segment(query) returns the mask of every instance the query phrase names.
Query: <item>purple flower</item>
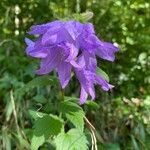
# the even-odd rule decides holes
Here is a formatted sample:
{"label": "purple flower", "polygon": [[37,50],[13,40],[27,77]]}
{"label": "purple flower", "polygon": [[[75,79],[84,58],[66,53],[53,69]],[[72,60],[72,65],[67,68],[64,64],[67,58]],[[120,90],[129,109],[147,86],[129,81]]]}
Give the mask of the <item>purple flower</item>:
{"label": "purple flower", "polygon": [[112,85],[108,84],[106,80],[96,74],[97,63],[96,62],[96,55],[102,58],[110,61],[114,61],[115,57],[114,53],[119,50],[113,44],[99,40],[95,34],[93,25],[91,23],[83,24],[79,23],[81,22],[73,21],[64,22],[60,21],[56,21],[49,23],[45,24],[32,26],[31,30],[28,34],[39,35],[36,41],[32,41],[26,37],[25,41],[27,45],[26,51],[27,55],[32,56],[30,57],[40,58],[41,60],[40,68],[35,72],[40,75],[49,73],[54,69],[58,74],[62,88],[65,88],[69,82],[71,77],[71,72],[74,71],[79,81],[81,86],[80,103],[83,104],[86,100],[89,94],[94,100],[95,96],[94,84],[99,84],[103,90],[107,91],[113,87]]}
{"label": "purple flower", "polygon": [[92,100],[95,99],[95,91],[94,86],[95,84],[99,84],[104,91],[108,91],[109,89],[113,88],[113,85],[108,84],[106,80],[102,77],[96,74],[96,69],[97,65],[95,56],[87,53],[88,52],[84,52],[83,54],[78,57],[77,61],[79,65],[82,64],[84,64],[84,67],[80,69],[81,68],[75,68],[75,72],[77,77],[79,81],[81,86],[80,99],[80,104],[86,103],[85,102],[88,96],[88,93],[91,96]]}

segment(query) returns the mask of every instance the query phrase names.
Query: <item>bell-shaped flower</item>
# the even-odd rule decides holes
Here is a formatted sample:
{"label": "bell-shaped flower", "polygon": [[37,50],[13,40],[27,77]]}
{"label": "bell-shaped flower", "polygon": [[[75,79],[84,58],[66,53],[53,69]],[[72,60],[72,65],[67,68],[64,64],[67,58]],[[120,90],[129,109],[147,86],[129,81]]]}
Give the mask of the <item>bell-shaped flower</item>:
{"label": "bell-shaped flower", "polygon": [[79,81],[81,86],[80,99],[80,104],[86,103],[85,102],[88,96],[88,93],[91,96],[92,100],[95,99],[95,92],[94,85],[98,84],[98,85],[102,86],[101,87],[104,91],[108,91],[109,89],[113,88],[113,85],[111,85],[101,76],[96,74],[96,69],[97,65],[96,63],[96,59],[94,55],[90,55],[87,53],[83,53],[78,57],[77,61],[79,65],[84,64],[84,67],[80,68],[75,68],[75,72],[77,77]]}

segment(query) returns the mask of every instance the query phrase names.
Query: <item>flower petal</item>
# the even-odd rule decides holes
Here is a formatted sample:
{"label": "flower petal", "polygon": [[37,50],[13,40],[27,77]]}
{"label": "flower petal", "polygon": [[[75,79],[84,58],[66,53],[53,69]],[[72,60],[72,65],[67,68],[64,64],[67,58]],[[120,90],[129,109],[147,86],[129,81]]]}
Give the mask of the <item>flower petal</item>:
{"label": "flower petal", "polygon": [[95,98],[95,91],[94,84],[92,84],[91,88],[90,86],[88,90],[90,95],[93,101]]}
{"label": "flower petal", "polygon": [[81,105],[85,103],[87,99],[88,95],[84,88],[81,86],[80,99],[80,103]]}
{"label": "flower petal", "polygon": [[89,33],[92,34],[94,34],[95,33],[93,24],[89,23],[85,24],[84,25],[84,30]]}
{"label": "flower petal", "polygon": [[72,60],[71,62],[70,60],[70,64],[75,68],[82,69],[84,67],[84,63],[83,65],[79,65],[76,61]]}
{"label": "flower petal", "polygon": [[100,57],[107,60],[112,61],[114,61],[115,57],[115,52],[116,52],[120,49],[112,44],[113,43],[103,42],[99,41],[99,45],[96,51],[96,54]]}
{"label": "flower petal", "polygon": [[26,51],[27,55],[31,56],[32,57],[41,58],[45,58],[47,55],[47,50],[50,48],[41,45],[39,44],[39,40],[38,40],[35,42],[34,42],[27,38],[25,38],[25,41],[28,46],[27,45]]}
{"label": "flower petal", "polygon": [[91,54],[85,51],[84,50],[83,54],[86,67],[86,69],[94,73],[96,72],[96,68],[97,64],[96,58],[94,54]]}
{"label": "flower petal", "polygon": [[82,32],[79,32],[79,29],[83,28],[80,26],[82,26],[79,22],[73,21],[69,21],[65,23],[65,28],[68,32],[72,38],[73,40],[77,40],[76,39],[80,34]]}
{"label": "flower petal", "polygon": [[36,73],[40,75],[49,73],[50,72],[58,66],[61,62],[60,63],[61,57],[58,50],[56,49],[51,49],[47,57],[42,59],[41,61],[41,65],[39,70],[36,71]]}
{"label": "flower petal", "polygon": [[113,88],[114,86],[108,83],[106,83],[108,82],[101,77],[102,76],[95,75],[95,83],[101,85],[102,89],[105,91],[107,91]]}
{"label": "flower petal", "polygon": [[27,45],[26,52],[27,54],[34,49],[34,47],[35,43],[31,40],[27,38],[25,38],[25,42]]}
{"label": "flower petal", "polygon": [[40,35],[46,33],[46,31],[50,28],[54,27],[55,26],[59,26],[63,23],[60,21],[56,21],[52,22],[40,25],[35,25],[31,27],[31,31],[27,32],[30,34],[39,34]]}
{"label": "flower petal", "polygon": [[67,48],[69,52],[67,59],[66,57],[65,61],[68,62],[75,59],[77,57],[78,53],[78,49],[72,44],[68,44],[65,46],[67,46],[66,50]]}
{"label": "flower petal", "polygon": [[70,63],[64,62],[60,64],[57,70],[61,85],[63,89],[64,89],[70,80],[71,76],[71,65],[69,64]]}
{"label": "flower petal", "polygon": [[51,46],[51,44],[59,43],[58,39],[59,41],[59,35],[60,37],[59,32],[61,31],[61,27],[59,26],[53,26],[55,27],[50,27],[52,28],[48,29],[47,32],[43,35],[42,40],[42,44],[47,44],[48,42]]}
{"label": "flower petal", "polygon": [[98,44],[96,42],[97,37],[93,34],[88,34],[90,33],[86,32],[84,33],[83,33],[82,37],[80,37],[79,41],[80,45],[79,43],[80,47],[80,48],[82,51],[86,51],[90,53],[95,53],[96,49],[98,48]]}

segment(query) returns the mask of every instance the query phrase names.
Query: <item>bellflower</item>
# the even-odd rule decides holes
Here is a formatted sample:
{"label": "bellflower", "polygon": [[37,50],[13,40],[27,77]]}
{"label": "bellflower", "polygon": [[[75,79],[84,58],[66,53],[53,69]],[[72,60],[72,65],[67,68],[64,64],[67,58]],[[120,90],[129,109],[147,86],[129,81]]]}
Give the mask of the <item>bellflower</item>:
{"label": "bellflower", "polygon": [[41,25],[36,25],[31,27],[31,31],[27,33],[34,35],[38,35],[37,40],[33,41],[27,38],[26,37],[25,41],[27,45],[26,51],[27,55],[32,56],[30,57],[40,58],[41,60],[40,68],[35,72],[40,75],[49,73],[54,69],[58,74],[62,88],[65,88],[69,82],[71,77],[71,71],[74,71],[79,81],[81,86],[80,103],[83,104],[86,100],[89,94],[94,100],[95,96],[94,85],[99,84],[103,90],[107,91],[113,87],[112,85],[108,84],[106,80],[102,77],[96,74],[97,63],[96,62],[96,55],[102,58],[110,61],[114,61],[115,57],[115,53],[119,49],[111,43],[100,41],[95,34],[94,28],[92,24],[90,23],[83,24],[79,22],[75,21],[69,21],[65,22],[59,21],[53,21],[55,22],[48,23]]}
{"label": "bellflower", "polygon": [[83,53],[85,54],[81,54],[78,58],[77,61],[79,65],[84,64],[84,67],[82,69],[78,68],[75,68],[75,72],[77,77],[79,81],[81,86],[80,99],[80,104],[86,103],[85,102],[88,96],[88,93],[91,96],[92,100],[95,99],[95,92],[94,85],[96,84],[100,85],[103,90],[106,91],[107,91],[113,87],[113,85],[108,84],[106,80],[101,76],[96,74],[96,70],[97,64],[95,56],[90,54],[90,55],[86,52]]}

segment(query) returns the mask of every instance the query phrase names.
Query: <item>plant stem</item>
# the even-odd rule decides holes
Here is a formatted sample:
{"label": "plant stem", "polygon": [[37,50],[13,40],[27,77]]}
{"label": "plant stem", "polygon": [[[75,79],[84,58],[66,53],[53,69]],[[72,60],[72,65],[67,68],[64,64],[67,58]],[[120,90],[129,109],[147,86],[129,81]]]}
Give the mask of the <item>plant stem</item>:
{"label": "plant stem", "polygon": [[64,101],[64,89],[61,88],[61,100]]}

